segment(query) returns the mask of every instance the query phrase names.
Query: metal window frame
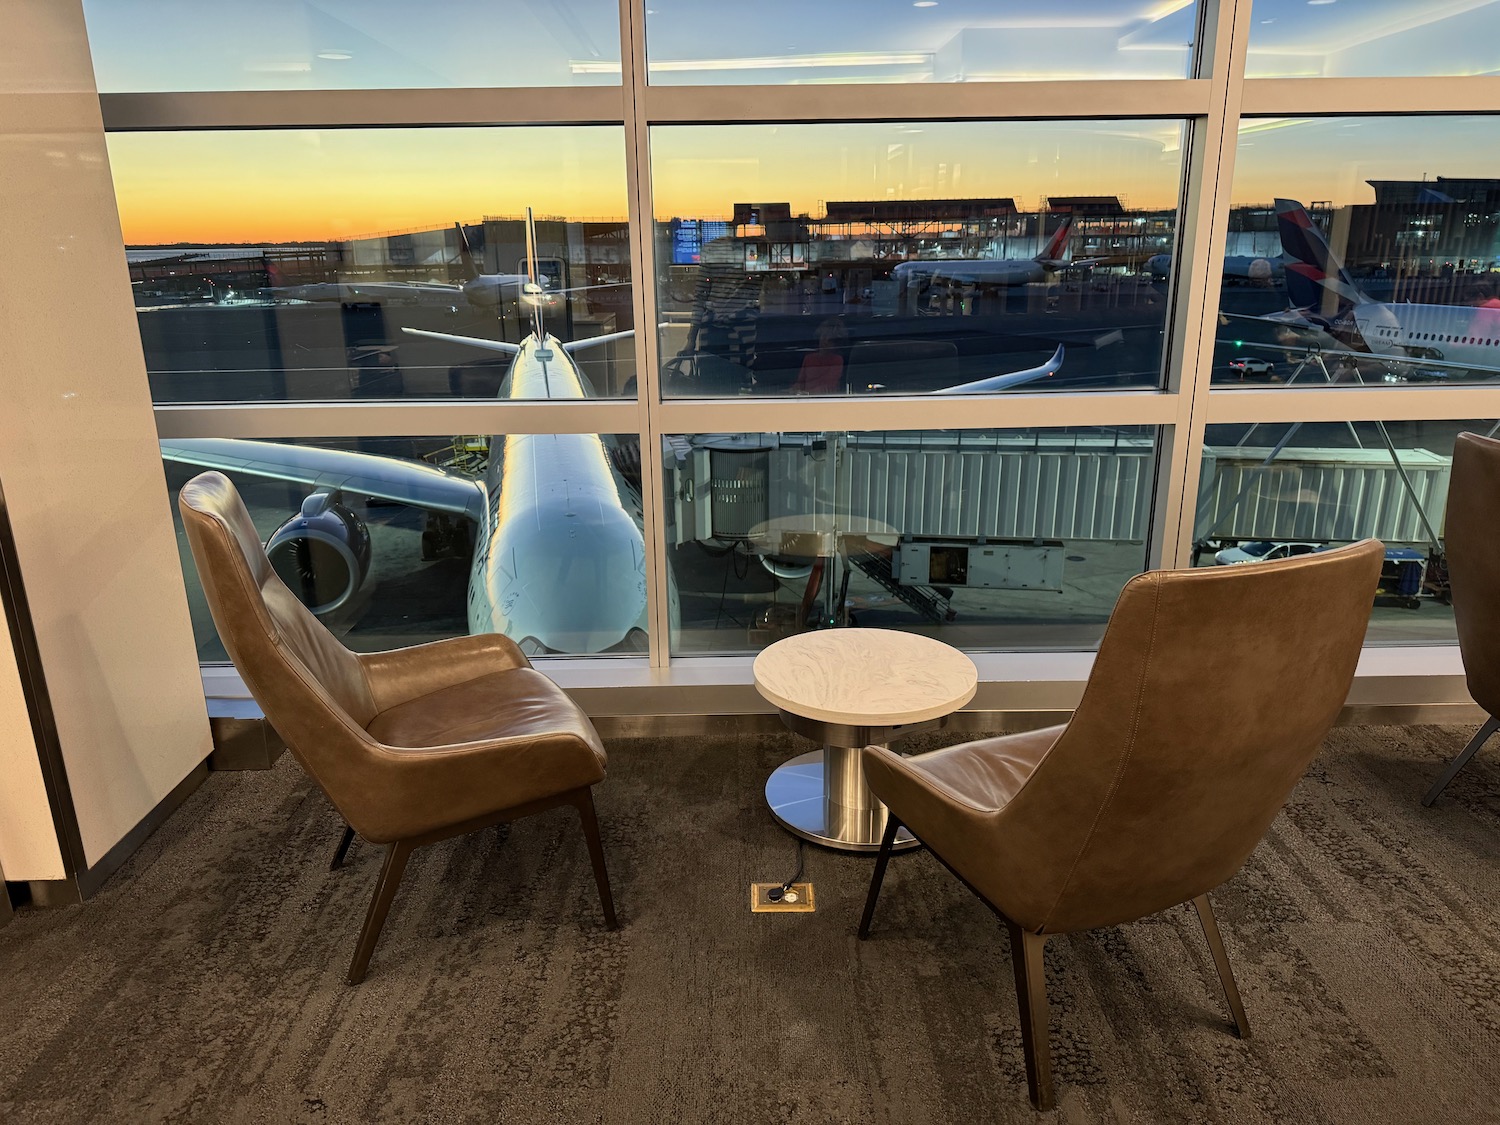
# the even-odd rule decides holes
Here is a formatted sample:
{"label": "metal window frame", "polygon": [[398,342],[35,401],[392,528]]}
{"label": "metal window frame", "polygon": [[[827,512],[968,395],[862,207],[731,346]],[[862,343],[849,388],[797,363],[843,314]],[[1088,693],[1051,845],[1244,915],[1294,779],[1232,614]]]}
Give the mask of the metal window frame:
{"label": "metal window frame", "polygon": [[[1180,79],[851,85],[803,86],[651,86],[646,72],[645,0],[618,0],[622,82],[616,86],[469,89],[101,94],[106,131],[568,125],[615,126],[623,131],[636,324],[657,324],[650,144],[654,125],[906,121],[1174,119],[1187,123],[1171,296],[1161,390],[1018,394],[981,400],[902,397],[816,400],[662,400],[657,333],[643,330],[634,337],[639,399],[557,403],[439,402],[266,403],[156,406],[155,414],[162,438],[209,436],[276,438],[431,436],[484,432],[636,433],[641,439],[648,580],[654,606],[648,660],[600,660],[603,675],[634,684],[640,676],[664,686],[675,678],[668,646],[666,545],[663,538],[661,438],[668,433],[1150,425],[1160,434],[1149,560],[1152,566],[1182,566],[1188,557],[1205,426],[1225,422],[1435,420],[1500,417],[1500,386],[1451,388],[1212,389],[1209,384],[1239,122],[1252,117],[1500,113],[1500,78],[1244,78],[1253,0],[1199,0],[1193,75]],[[700,657],[681,657],[676,672],[696,682],[704,676]]]}

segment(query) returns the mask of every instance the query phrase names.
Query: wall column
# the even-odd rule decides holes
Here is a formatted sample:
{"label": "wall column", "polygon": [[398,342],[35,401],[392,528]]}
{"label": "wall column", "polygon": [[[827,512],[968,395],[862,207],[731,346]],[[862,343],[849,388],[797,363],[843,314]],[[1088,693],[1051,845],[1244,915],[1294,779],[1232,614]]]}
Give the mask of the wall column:
{"label": "wall column", "polygon": [[[3,667],[19,667],[22,679],[43,680],[54,735],[40,747],[40,774],[54,779],[51,845],[34,825],[7,820],[0,836],[6,878],[39,886],[39,900],[86,897],[201,777],[210,737],[166,492],[80,0],[9,0],[0,16],[0,243],[0,483],[13,538],[13,563],[25,592],[34,653],[0,652],[0,723],[7,755],[36,755],[11,733],[35,722],[35,693],[29,693],[30,723],[17,723]],[[53,879],[51,850],[62,857],[61,879]],[[34,811],[35,789],[22,798]]]}

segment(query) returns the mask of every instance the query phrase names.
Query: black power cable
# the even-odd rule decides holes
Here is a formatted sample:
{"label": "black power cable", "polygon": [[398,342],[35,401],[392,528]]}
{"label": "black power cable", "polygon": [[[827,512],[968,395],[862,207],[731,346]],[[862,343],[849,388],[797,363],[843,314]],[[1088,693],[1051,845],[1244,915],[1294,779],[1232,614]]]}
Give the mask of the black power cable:
{"label": "black power cable", "polygon": [[797,844],[797,868],[795,873],[778,887],[773,888],[766,892],[766,900],[773,903],[781,901],[786,893],[802,876],[804,868],[805,850],[805,840],[799,838]]}

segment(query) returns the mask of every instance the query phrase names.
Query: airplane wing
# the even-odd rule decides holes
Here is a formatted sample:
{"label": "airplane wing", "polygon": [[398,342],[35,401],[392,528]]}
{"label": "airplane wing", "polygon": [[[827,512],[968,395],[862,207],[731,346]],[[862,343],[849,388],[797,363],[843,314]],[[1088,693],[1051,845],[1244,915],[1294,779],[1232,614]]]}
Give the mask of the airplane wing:
{"label": "airplane wing", "polygon": [[634,329],[561,343],[563,348],[570,355],[578,351],[598,345],[617,340],[628,338],[634,335]]}
{"label": "airplane wing", "polygon": [[479,523],[488,503],[483,482],[426,464],[400,458],[349,451],[240,439],[178,439],[161,441],[162,457],[174,462],[300,484],[329,491],[338,490],[467,517]]}
{"label": "airplane wing", "polygon": [[943,388],[927,393],[935,395],[979,394],[1003,390],[1050,376],[1060,368],[1065,355],[1064,345],[1059,344],[1053,355],[1046,363],[1034,368],[994,376],[964,384]]}
{"label": "airplane wing", "polygon": [[500,341],[403,327],[402,331],[407,334],[471,346],[514,356],[521,350],[520,345],[504,341]]}

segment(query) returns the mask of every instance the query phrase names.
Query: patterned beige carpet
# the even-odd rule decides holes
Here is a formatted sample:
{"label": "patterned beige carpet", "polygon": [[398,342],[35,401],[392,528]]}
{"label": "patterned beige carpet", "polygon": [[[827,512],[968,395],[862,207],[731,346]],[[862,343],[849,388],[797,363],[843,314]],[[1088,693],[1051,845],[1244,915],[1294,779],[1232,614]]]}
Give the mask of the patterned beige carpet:
{"label": "patterned beige carpet", "polygon": [[326,870],[341,822],[288,758],[265,774],[215,774],[90,903],[22,914],[0,933],[0,1120],[7,1122],[265,1122],[952,1123],[987,1121],[1500,1122],[1500,753],[1483,754],[1433,810],[1418,803],[1431,778],[1471,732],[1454,728],[1351,728],[1338,731],[1247,868],[1214,896],[1254,1033],[1246,1042],[1232,1037],[1197,921],[1184,907],[1121,929],[1053,940],[1047,958],[1059,1110],[1039,1117],[1026,1104],[1016,1008],[1003,932],[989,913],[925,853],[894,860],[871,941],[853,939],[871,861],[808,849],[819,909],[813,915],[749,915],[748,882],[790,876],[796,848],[767,815],[759,793],[770,768],[799,749],[790,736],[616,741],[599,806],[624,929],[604,932],[574,814],[562,810],[417,853],[364,986],[349,989],[342,978],[379,864],[378,850],[358,842],[344,871]]}

